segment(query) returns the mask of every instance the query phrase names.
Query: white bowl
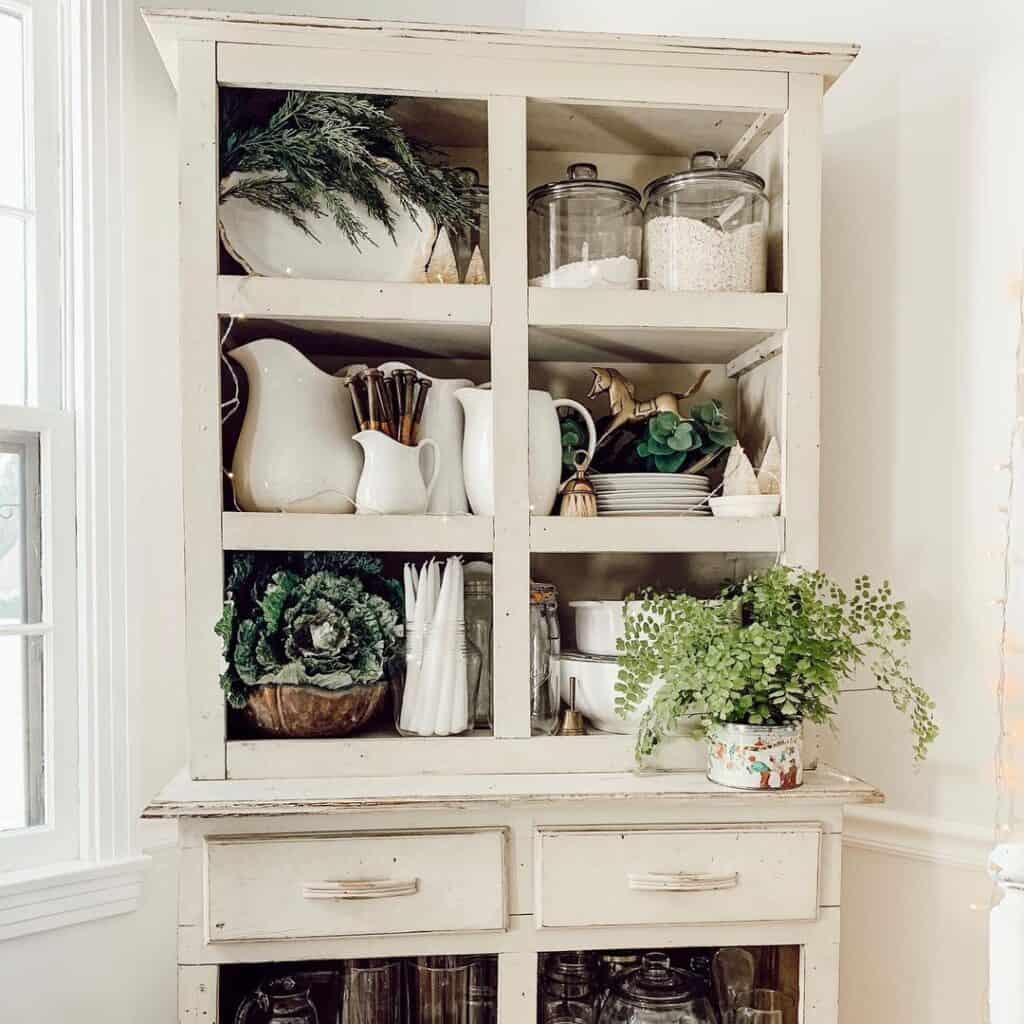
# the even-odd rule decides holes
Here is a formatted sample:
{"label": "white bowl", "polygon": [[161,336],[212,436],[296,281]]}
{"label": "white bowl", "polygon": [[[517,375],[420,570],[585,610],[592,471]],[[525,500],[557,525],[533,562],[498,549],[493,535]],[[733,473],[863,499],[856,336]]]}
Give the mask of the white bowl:
{"label": "white bowl", "polygon": [[575,706],[584,716],[592,727],[602,732],[622,734],[634,734],[649,700],[624,718],[620,717],[615,708],[615,687],[618,681],[619,664],[616,658],[602,658],[567,651],[560,656],[560,691],[563,704],[568,707],[570,703],[570,677],[576,677]]}
{"label": "white bowl", "polygon": [[[617,654],[617,641],[624,636],[625,629],[624,624],[627,602],[611,600],[582,600],[569,602],[575,613],[576,645],[579,651],[584,654],[612,657]],[[641,602],[632,602],[637,606]]]}
{"label": "white bowl", "polygon": [[[649,706],[661,681],[651,687],[643,702],[624,717],[619,715],[615,706],[616,695],[615,688],[618,682],[619,666],[617,658],[593,656],[569,650],[560,656],[560,691],[562,702],[567,708],[570,703],[570,676],[576,679],[576,707],[595,730],[606,733],[621,734],[635,734],[642,716]],[[691,726],[684,725],[669,734],[674,736],[690,734]]]}
{"label": "white bowl", "polygon": [[750,518],[755,517],[774,517],[779,514],[781,502],[781,495],[742,495],[710,498],[708,502],[714,516],[719,517]]}

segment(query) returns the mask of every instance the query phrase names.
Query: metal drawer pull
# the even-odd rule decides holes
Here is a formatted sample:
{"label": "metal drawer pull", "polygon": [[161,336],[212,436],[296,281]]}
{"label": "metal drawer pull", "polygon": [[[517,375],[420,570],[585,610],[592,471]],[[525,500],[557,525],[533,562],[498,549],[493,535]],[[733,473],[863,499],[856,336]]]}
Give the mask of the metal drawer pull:
{"label": "metal drawer pull", "polygon": [[418,878],[403,879],[371,878],[369,879],[329,880],[302,883],[302,896],[308,900],[352,900],[396,897],[415,894],[418,890]]}
{"label": "metal drawer pull", "polygon": [[628,878],[629,889],[637,891],[664,892],[699,892],[729,889],[737,887],[739,880],[738,873],[718,874],[677,872],[663,873],[629,873]]}

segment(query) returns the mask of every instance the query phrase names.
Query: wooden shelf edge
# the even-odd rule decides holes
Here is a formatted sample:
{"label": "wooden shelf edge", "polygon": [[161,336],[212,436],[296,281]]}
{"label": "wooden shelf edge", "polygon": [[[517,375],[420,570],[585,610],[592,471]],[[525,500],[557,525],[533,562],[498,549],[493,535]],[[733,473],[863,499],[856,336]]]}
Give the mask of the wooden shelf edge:
{"label": "wooden shelf edge", "polygon": [[[563,737],[497,738],[487,735],[443,737],[358,736],[333,740],[244,740],[227,742],[227,778],[241,780],[338,777],[389,777],[405,775],[478,775],[482,777],[546,773],[627,772],[635,769],[633,735],[591,734],[584,737]],[[697,771],[707,768],[704,742],[681,737],[665,745],[656,766],[662,770]],[[566,751],[572,751],[571,767],[566,767]]]}
{"label": "wooden shelf edge", "polygon": [[531,551],[538,553],[719,553],[728,552],[773,554],[785,549],[785,522],[782,517],[742,519],[707,517],[601,517],[582,519],[549,516],[531,518]]}
{"label": "wooden shelf edge", "polygon": [[690,329],[737,331],[765,334],[786,330],[788,321],[788,301],[785,293],[737,293],[717,292],[695,293],[636,291],[593,289],[563,289],[530,287],[529,292],[529,325],[539,327],[617,328]]}
{"label": "wooden shelf edge", "polygon": [[494,541],[493,518],[484,516],[452,515],[392,516],[328,515],[302,513],[259,513],[225,512],[223,516],[222,537],[224,550],[340,550],[484,553],[493,551]]}
{"label": "wooden shelf edge", "polygon": [[[884,802],[884,795],[871,784],[823,765],[805,773],[803,787],[786,791],[734,790],[714,784],[701,771],[667,771],[644,773],[630,771],[480,775],[428,775],[421,772],[389,777],[240,779],[192,781],[185,769],[144,809],[145,818],[222,817],[328,813],[409,808],[436,808],[448,811],[461,806],[479,805],[634,800],[667,801],[670,806],[688,802],[717,806],[752,805],[776,809],[793,805],[822,805],[875,804]],[[415,744],[431,741],[396,740]],[[458,738],[439,740],[445,743],[456,742]],[[567,744],[580,741],[563,737]]]}
{"label": "wooden shelf edge", "polygon": [[441,285],[362,282],[220,275],[217,284],[218,311],[223,315],[243,315],[250,318],[353,322],[363,320],[461,325],[489,325],[491,316],[491,288],[485,285]]}

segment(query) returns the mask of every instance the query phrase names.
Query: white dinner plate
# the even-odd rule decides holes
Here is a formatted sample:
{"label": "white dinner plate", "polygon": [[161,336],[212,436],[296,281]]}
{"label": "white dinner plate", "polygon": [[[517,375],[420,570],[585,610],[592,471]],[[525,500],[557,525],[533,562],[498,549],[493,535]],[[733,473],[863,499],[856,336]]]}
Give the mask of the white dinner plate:
{"label": "white dinner plate", "polygon": [[604,511],[599,511],[599,516],[614,517],[704,517],[709,515],[709,511],[698,510],[676,511],[668,511],[660,509],[636,509],[638,510]]}

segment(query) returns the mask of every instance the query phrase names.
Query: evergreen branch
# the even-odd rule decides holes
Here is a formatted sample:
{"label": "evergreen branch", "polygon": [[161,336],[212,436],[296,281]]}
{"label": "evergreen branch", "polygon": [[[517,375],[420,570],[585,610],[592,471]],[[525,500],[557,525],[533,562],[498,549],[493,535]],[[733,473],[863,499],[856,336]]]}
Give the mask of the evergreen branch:
{"label": "evergreen branch", "polygon": [[223,188],[221,200],[235,196],[284,214],[308,235],[317,238],[307,219],[329,215],[356,247],[370,235],[351,203],[363,205],[369,218],[382,224],[394,239],[395,217],[388,190],[414,219],[424,210],[436,225],[454,229],[469,226],[471,209],[458,175],[441,163],[443,154],[430,144],[408,137],[391,115],[392,98],[358,94],[294,92],[284,93],[271,111],[261,114],[243,104],[239,90],[225,90],[221,93],[221,180],[232,174],[257,175]]}

